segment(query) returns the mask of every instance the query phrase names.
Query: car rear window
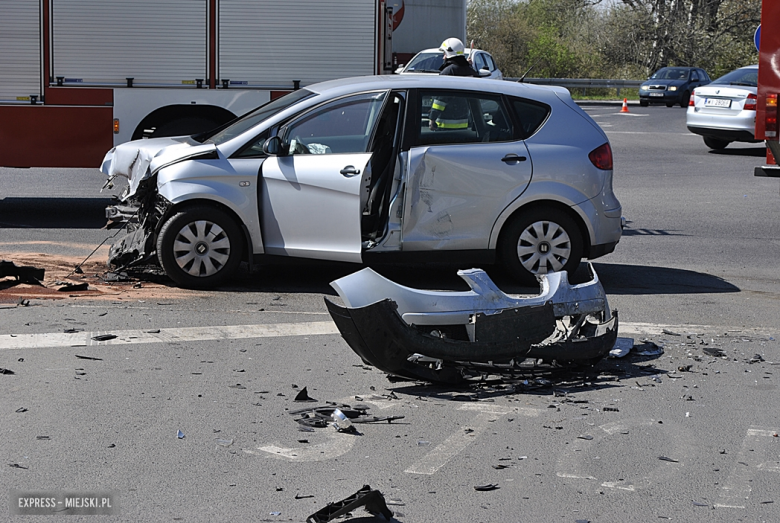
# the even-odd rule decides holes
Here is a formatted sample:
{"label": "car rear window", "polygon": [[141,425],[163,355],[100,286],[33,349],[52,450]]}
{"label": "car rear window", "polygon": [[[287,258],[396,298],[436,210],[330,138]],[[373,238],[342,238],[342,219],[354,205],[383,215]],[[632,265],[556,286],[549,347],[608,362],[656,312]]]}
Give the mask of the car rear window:
{"label": "car rear window", "polygon": [[710,85],[727,85],[748,86],[757,87],[757,80],[758,68],[749,68],[747,69],[738,69],[720,77],[712,82]]}
{"label": "car rear window", "polygon": [[510,97],[512,107],[519,122],[522,136],[520,138],[525,139],[534,134],[542,125],[546,120],[550,112],[550,107],[541,103],[525,99],[514,97]]}

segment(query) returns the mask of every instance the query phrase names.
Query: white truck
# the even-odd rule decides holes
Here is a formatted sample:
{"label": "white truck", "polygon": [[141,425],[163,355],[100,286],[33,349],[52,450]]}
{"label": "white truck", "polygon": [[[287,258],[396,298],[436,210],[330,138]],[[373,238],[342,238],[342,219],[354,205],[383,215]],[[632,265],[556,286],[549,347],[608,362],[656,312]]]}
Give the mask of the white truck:
{"label": "white truck", "polygon": [[146,136],[168,136],[206,131],[293,89],[333,78],[390,73],[397,63],[425,47],[435,46],[451,35],[465,39],[466,0],[15,0],[0,4],[0,167],[95,167],[110,147]]}

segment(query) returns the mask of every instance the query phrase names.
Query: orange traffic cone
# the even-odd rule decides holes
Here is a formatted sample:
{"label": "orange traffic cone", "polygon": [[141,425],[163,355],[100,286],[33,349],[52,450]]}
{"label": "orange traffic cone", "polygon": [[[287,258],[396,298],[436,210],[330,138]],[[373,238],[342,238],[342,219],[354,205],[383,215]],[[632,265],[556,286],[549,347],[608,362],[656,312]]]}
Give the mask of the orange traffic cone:
{"label": "orange traffic cone", "polygon": [[627,100],[628,99],[624,98],[621,110],[619,111],[622,113],[629,113],[629,111],[627,105]]}

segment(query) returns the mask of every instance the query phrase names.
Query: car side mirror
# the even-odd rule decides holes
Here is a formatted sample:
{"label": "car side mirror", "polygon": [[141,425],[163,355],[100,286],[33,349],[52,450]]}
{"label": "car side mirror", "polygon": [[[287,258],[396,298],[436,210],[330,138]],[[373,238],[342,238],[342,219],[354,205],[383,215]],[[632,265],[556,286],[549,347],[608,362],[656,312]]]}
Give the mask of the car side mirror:
{"label": "car side mirror", "polygon": [[263,147],[263,151],[266,155],[273,156],[286,156],[287,154],[286,148],[283,143],[281,139],[277,136],[273,136],[265,141]]}
{"label": "car side mirror", "polygon": [[478,73],[480,77],[488,77],[491,75],[491,71],[486,67],[479,70]]}

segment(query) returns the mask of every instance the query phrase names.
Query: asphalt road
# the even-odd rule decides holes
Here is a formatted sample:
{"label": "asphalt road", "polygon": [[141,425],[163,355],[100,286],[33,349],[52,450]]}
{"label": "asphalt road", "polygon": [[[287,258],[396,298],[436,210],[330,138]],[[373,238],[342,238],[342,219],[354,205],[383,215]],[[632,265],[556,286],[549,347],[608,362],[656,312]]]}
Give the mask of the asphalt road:
{"label": "asphalt road", "polygon": [[[620,109],[594,106],[586,109],[608,133],[615,156],[615,189],[629,224],[616,251],[594,265],[621,320],[621,336],[662,345],[664,353],[604,361],[591,369],[520,382],[459,390],[388,381],[382,373],[364,365],[335,331],[322,301],[330,281],[355,269],[341,264],[270,265],[215,292],[182,292],[159,284],[152,294],[29,300],[26,306],[0,301],[0,365],[14,374],[0,374],[0,487],[7,492],[10,512],[12,491],[114,495],[117,521],[301,521],[330,502],[344,499],[366,484],[382,491],[398,522],[473,522],[780,521],[780,445],[776,371],[780,371],[780,275],[780,182],[753,176],[753,167],[764,162],[762,146],[736,144],[716,154],[685,129],[683,109],[659,107]],[[109,194],[99,192],[103,176],[96,170],[0,169],[0,258],[83,259],[113,233],[100,229]],[[290,412],[308,405],[292,401],[304,386],[316,400],[368,405],[375,416],[405,416],[395,422],[359,426],[359,437],[324,428],[302,433]],[[383,269],[388,276],[406,285],[457,288],[453,269]],[[495,272],[498,285],[510,292],[519,290]],[[25,516],[18,521],[50,521],[58,516]],[[373,521],[360,508],[349,521]],[[67,521],[93,521],[91,516],[69,515]],[[117,338],[96,342],[99,334],[112,334]],[[477,491],[479,485],[496,485],[495,490]]]}

